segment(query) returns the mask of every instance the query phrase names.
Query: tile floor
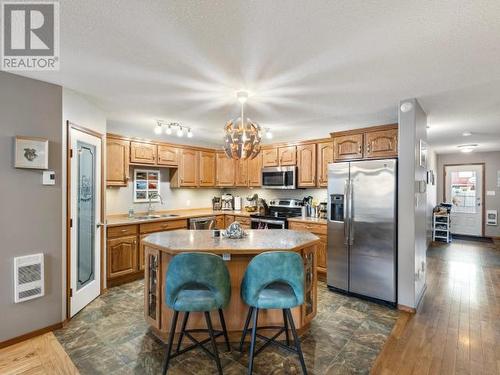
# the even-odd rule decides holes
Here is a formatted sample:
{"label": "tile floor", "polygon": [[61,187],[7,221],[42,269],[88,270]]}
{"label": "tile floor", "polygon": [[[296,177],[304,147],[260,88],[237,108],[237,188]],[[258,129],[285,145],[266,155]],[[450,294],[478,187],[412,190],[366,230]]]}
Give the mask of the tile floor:
{"label": "tile floor", "polygon": [[[137,281],[110,290],[92,303],[81,312],[64,328],[55,332],[56,336],[82,375],[89,374],[160,374],[164,353],[163,345],[149,330],[143,318],[143,281]],[[312,323],[310,331],[302,336],[302,346],[309,374],[367,374],[391,331],[398,316],[398,311],[368,302],[328,291],[324,283],[320,283],[318,293],[319,297],[318,314]],[[272,345],[255,358],[254,369],[255,374],[301,374],[300,365],[295,356]],[[215,363],[200,350],[196,349],[172,360],[168,374],[196,375],[217,373]],[[219,347],[224,374],[246,374],[247,354],[238,353],[234,344],[232,352],[225,352],[225,347],[222,343]]]}

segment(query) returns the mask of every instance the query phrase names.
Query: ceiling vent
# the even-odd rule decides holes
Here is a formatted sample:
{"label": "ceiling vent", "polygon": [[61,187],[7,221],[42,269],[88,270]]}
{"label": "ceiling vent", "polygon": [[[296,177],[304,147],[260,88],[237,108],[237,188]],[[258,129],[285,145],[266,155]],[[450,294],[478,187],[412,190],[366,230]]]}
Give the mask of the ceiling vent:
{"label": "ceiling vent", "polygon": [[44,259],[43,252],[39,254],[36,254],[14,258],[14,276],[15,294],[14,298],[16,303],[27,301],[44,295]]}

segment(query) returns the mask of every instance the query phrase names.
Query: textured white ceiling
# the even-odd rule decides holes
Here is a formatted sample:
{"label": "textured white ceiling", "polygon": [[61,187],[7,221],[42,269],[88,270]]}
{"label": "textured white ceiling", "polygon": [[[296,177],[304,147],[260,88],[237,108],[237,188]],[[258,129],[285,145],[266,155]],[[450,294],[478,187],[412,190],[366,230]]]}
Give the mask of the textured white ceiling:
{"label": "textured white ceiling", "polygon": [[[276,140],[295,140],[326,136],[332,131],[397,121],[397,107],[400,99],[417,97],[432,121],[428,140],[441,152],[455,151],[457,143],[478,142],[483,150],[500,149],[500,0],[465,0],[307,1],[288,0],[236,1],[202,1],[62,0],[61,5],[61,71],[30,73],[26,75],[65,86],[88,95],[106,111],[111,124],[153,134],[154,119],[158,118],[180,122],[193,128],[198,141],[220,145],[224,123],[240,111],[233,93],[240,88],[249,89],[253,95],[248,102],[247,115],[264,126],[272,128]],[[475,133],[466,139],[460,134],[467,130]]]}

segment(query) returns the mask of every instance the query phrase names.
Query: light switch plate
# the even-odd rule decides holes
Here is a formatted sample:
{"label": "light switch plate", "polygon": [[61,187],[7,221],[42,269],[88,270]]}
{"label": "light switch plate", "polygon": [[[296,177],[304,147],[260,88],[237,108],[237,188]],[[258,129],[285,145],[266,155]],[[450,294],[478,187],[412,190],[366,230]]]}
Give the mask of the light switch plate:
{"label": "light switch plate", "polygon": [[494,191],[487,191],[486,195],[489,196],[495,196],[496,194],[497,193],[493,190]]}
{"label": "light switch plate", "polygon": [[42,180],[42,184],[45,185],[55,185],[55,171],[43,171]]}

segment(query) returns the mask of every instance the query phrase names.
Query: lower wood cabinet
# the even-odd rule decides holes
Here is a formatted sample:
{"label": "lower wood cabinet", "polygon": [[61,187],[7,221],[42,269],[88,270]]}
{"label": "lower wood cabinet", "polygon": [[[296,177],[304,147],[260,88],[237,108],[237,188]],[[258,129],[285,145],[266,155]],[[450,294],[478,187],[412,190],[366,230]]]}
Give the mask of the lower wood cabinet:
{"label": "lower wood cabinet", "polygon": [[251,229],[251,221],[249,217],[245,216],[234,216],[234,221],[238,221],[243,229]]}
{"label": "lower wood cabinet", "polygon": [[235,221],[235,216],[233,215],[225,215],[225,226],[226,228],[232,223]]}
{"label": "lower wood cabinet", "polygon": [[225,229],[225,219],[224,215],[218,215],[220,216],[216,216],[216,220],[215,227],[217,229]]}
{"label": "lower wood cabinet", "polygon": [[137,235],[122,237],[107,240],[107,267],[108,279],[110,279],[134,273],[137,271],[137,258],[138,252]]}
{"label": "lower wood cabinet", "polygon": [[312,233],[316,235],[320,238],[320,242],[317,247],[316,254],[317,270],[319,274],[319,278],[326,281],[327,263],[327,225],[323,224],[303,222],[293,222],[289,222],[289,229],[296,230],[307,231]]}

